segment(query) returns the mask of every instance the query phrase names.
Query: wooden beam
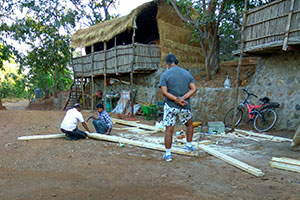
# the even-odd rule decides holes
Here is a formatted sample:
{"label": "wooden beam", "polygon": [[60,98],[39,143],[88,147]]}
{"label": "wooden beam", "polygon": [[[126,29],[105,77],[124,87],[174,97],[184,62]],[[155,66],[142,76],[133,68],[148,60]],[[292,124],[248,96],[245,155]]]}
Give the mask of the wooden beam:
{"label": "wooden beam", "polygon": [[51,134],[49,135],[38,135],[26,136],[22,136],[18,137],[18,140],[28,140],[43,139],[49,139],[60,138],[64,138],[67,136],[64,134]]}
{"label": "wooden beam", "polygon": [[202,150],[224,161],[232,165],[249,173],[255,176],[262,176],[265,174],[259,169],[242,162],[235,159],[231,157],[217,151],[213,149],[208,146],[200,144],[200,145],[197,146]]}
{"label": "wooden beam", "polygon": [[154,126],[147,125],[138,123],[132,121],[128,121],[114,118],[112,118],[112,120],[114,123],[118,123],[120,124],[132,126],[137,127],[148,130],[151,130],[159,132],[163,132],[164,130],[162,128],[158,128]]}
{"label": "wooden beam", "polygon": [[300,173],[300,166],[291,165],[289,164],[277,162],[271,161],[270,162],[271,167],[275,168],[282,169],[286,170]]}
{"label": "wooden beam", "polygon": [[[88,137],[95,139],[102,140],[119,143],[127,144],[150,149],[161,151],[165,151],[165,147],[164,145],[146,142],[136,140],[128,139],[116,136],[107,135],[95,133],[88,133]],[[197,152],[191,153],[186,152],[184,149],[174,147],[173,149],[172,147],[172,153],[189,156],[198,156]]]}
{"label": "wooden beam", "polygon": [[300,168],[300,160],[296,159],[289,158],[285,157],[272,157],[272,161],[283,163],[294,165],[299,166]]}

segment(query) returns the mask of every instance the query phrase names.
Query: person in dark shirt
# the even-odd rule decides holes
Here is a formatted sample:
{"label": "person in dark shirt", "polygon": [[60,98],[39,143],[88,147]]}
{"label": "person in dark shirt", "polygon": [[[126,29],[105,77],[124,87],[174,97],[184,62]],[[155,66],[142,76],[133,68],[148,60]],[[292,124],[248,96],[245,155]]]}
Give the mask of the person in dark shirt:
{"label": "person in dark shirt", "polygon": [[192,143],[193,131],[192,118],[190,98],[197,90],[193,76],[186,70],[178,66],[178,61],[175,55],[170,54],[165,57],[167,69],[162,75],[160,79],[159,86],[164,96],[164,110],[163,123],[166,127],[165,138],[165,144],[166,152],[163,158],[167,161],[172,161],[171,149],[172,143],[172,139],[174,128],[177,118],[186,126],[186,134],[187,138],[186,147],[186,151],[191,152],[195,150],[192,146],[191,141]]}
{"label": "person in dark shirt", "polygon": [[113,124],[112,120],[110,116],[104,109],[104,108],[103,104],[100,103],[96,105],[97,110],[98,114],[98,117],[92,116],[93,120],[93,122],[92,122],[97,133],[104,134],[105,134],[109,135],[111,132]]}

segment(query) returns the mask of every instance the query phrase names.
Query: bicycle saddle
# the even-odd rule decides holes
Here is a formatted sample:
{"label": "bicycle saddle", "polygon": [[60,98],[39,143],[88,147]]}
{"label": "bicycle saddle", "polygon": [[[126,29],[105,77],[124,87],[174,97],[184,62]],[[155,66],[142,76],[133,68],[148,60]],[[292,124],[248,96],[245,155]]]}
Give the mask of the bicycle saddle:
{"label": "bicycle saddle", "polygon": [[270,99],[267,97],[262,98],[258,99],[263,102],[265,104],[270,102]]}

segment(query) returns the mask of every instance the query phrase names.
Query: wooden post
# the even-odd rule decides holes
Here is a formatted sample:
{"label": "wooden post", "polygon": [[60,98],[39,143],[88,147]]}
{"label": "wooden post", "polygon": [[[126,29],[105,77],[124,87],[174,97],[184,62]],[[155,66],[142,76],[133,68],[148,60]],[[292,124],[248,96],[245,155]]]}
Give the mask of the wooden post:
{"label": "wooden post", "polygon": [[115,53],[115,72],[117,76],[118,74],[118,63],[117,48],[117,36],[116,36],[114,41]]}
{"label": "wooden post", "polygon": [[92,45],[92,70],[91,74],[92,72],[91,77],[91,110],[94,110],[94,45]]}
{"label": "wooden post", "polygon": [[285,36],[282,49],[285,51],[287,50],[288,42],[289,35],[291,23],[292,16],[294,8],[294,0],[291,0],[290,11],[288,15],[287,23],[286,28]]}
{"label": "wooden post", "polygon": [[236,87],[236,93],[235,104],[234,115],[232,123],[232,131],[235,129],[236,115],[238,105],[239,91],[240,74],[240,70],[243,57],[244,50],[245,44],[245,29],[247,17],[247,6],[248,0],[245,0],[244,3],[244,8],[243,21],[241,33],[241,46],[239,58],[237,70]]}
{"label": "wooden post", "polygon": [[107,99],[106,93],[107,95],[107,91],[106,80],[107,82],[106,78],[107,79],[106,75],[107,61],[107,44],[108,43],[104,42],[104,105],[105,111],[107,107],[106,103]]}
{"label": "wooden post", "polygon": [[136,22],[136,18],[133,23],[133,28],[132,43],[133,53],[133,57],[131,65],[130,80],[130,92],[131,108],[131,114],[133,117],[134,113],[134,103],[133,99],[134,101],[133,88],[133,67],[135,63],[135,56],[136,52],[134,51],[136,51],[135,46],[135,36],[137,27]]}

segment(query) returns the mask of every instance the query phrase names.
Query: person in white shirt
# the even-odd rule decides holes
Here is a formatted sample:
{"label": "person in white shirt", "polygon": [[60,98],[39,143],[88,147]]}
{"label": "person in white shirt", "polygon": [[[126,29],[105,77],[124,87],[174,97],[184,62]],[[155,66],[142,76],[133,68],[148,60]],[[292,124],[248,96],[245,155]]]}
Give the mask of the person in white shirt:
{"label": "person in white shirt", "polygon": [[62,132],[66,134],[68,140],[74,140],[83,139],[87,138],[87,133],[78,129],[77,126],[77,122],[80,121],[84,128],[89,132],[90,132],[88,126],[87,126],[81,113],[81,109],[80,104],[76,103],[74,106],[67,111],[65,116],[60,126]]}

